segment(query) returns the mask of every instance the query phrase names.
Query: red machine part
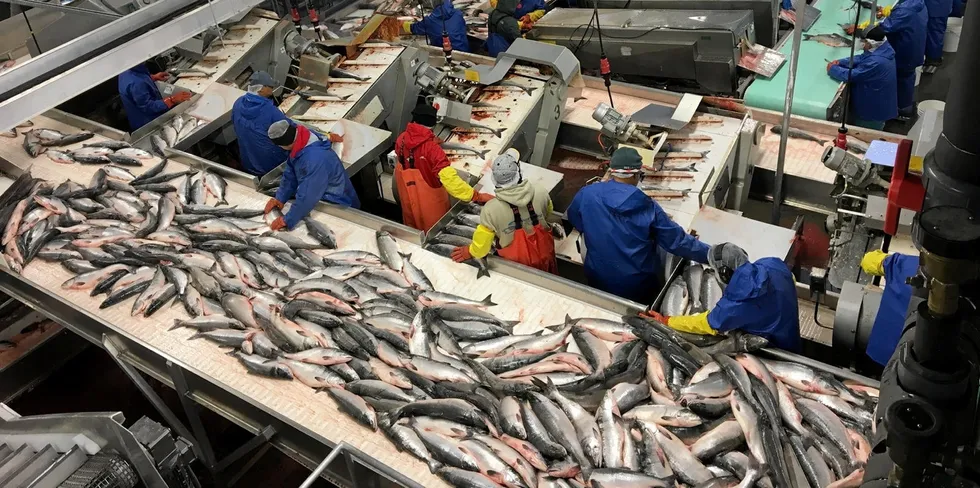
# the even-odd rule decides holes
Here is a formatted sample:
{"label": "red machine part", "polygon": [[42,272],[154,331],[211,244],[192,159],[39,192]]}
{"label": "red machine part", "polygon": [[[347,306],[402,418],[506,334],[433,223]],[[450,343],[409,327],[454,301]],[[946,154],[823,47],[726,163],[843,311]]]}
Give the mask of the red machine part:
{"label": "red machine part", "polygon": [[919,213],[921,209],[924,197],[924,189],[920,176],[908,173],[912,155],[912,140],[904,139],[899,142],[894,169],[892,175],[887,196],[887,202],[884,223],[884,233],[894,236],[897,231],[901,209],[909,209]]}

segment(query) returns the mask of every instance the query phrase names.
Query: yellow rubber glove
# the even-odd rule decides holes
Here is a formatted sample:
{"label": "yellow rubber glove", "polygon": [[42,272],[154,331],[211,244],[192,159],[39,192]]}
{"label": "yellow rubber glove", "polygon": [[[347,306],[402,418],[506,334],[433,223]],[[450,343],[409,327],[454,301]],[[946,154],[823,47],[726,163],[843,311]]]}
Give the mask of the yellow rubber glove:
{"label": "yellow rubber glove", "polygon": [[711,328],[708,322],[708,311],[693,315],[679,316],[669,317],[667,324],[670,327],[681,332],[703,335],[716,335],[718,332]]}
{"label": "yellow rubber glove", "polygon": [[864,21],[858,25],[858,29],[863,31],[864,30],[870,25],[870,20],[865,20],[867,21]]}
{"label": "yellow rubber glove", "polygon": [[470,254],[475,258],[479,259],[484,257],[490,252],[495,235],[493,231],[480,223],[473,234],[472,242],[469,247]]}
{"label": "yellow rubber glove", "polygon": [[885,6],[887,7],[880,8],[881,13],[881,17],[888,17],[892,11],[893,7],[894,6]]}
{"label": "yellow rubber glove", "polygon": [[875,250],[865,254],[860,263],[863,271],[868,274],[874,276],[884,276],[883,260],[889,255],[879,250]]}
{"label": "yellow rubber glove", "polygon": [[449,194],[451,196],[459,200],[468,202],[473,199],[474,189],[461,178],[455,168],[451,167],[446,167],[439,171],[438,176],[440,181]]}
{"label": "yellow rubber glove", "polygon": [[402,24],[403,32],[407,33],[411,33],[411,28],[414,22],[412,21],[404,21]]}
{"label": "yellow rubber glove", "polygon": [[489,0],[489,4],[491,8],[495,9],[497,7],[498,1],[499,0]]}
{"label": "yellow rubber glove", "polygon": [[541,18],[547,13],[546,10],[541,9],[543,10],[536,10],[526,15],[528,16],[532,23],[537,21]]}

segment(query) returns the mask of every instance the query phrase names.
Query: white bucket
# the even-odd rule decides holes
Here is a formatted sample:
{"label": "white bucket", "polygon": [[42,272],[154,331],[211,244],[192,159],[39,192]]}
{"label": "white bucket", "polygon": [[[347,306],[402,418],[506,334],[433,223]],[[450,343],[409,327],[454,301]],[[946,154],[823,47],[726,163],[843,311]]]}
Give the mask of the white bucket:
{"label": "white bucket", "polygon": [[938,100],[925,100],[918,103],[917,110],[918,115],[921,119],[925,112],[930,111],[944,112],[945,106],[945,102]]}
{"label": "white bucket", "polygon": [[963,18],[949,17],[947,24],[946,32],[944,37],[943,52],[952,53],[957,51],[959,41],[962,28]]}
{"label": "white bucket", "polygon": [[918,66],[915,70],[915,86],[918,86],[920,82],[922,71],[922,66]]}

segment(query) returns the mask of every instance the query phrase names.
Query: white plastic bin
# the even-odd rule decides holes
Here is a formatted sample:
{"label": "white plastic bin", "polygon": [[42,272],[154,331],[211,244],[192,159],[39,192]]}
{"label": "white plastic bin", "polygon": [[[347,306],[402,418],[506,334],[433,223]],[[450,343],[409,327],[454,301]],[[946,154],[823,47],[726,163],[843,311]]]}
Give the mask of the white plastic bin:
{"label": "white plastic bin", "polygon": [[917,110],[918,115],[921,119],[925,112],[930,110],[940,112],[938,113],[943,113],[945,108],[945,102],[938,100],[925,100],[918,103]]}
{"label": "white plastic bin", "polygon": [[963,18],[949,17],[947,24],[946,32],[944,37],[943,52],[952,53],[957,51],[961,33]]}

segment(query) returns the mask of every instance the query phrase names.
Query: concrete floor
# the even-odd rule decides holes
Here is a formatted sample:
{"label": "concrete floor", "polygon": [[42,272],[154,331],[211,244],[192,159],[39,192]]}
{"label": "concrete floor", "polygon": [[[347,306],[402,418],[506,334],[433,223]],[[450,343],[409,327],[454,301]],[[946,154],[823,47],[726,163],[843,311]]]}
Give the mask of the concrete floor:
{"label": "concrete floor", "polygon": [[[920,78],[920,82],[916,89],[916,94],[915,98],[917,103],[927,100],[936,100],[945,101],[951,80],[951,76],[955,69],[957,53],[946,53],[944,56],[943,66],[933,74],[922,74]],[[907,134],[914,122],[913,120],[907,122],[889,121],[885,127],[885,131],[894,133]]]}

